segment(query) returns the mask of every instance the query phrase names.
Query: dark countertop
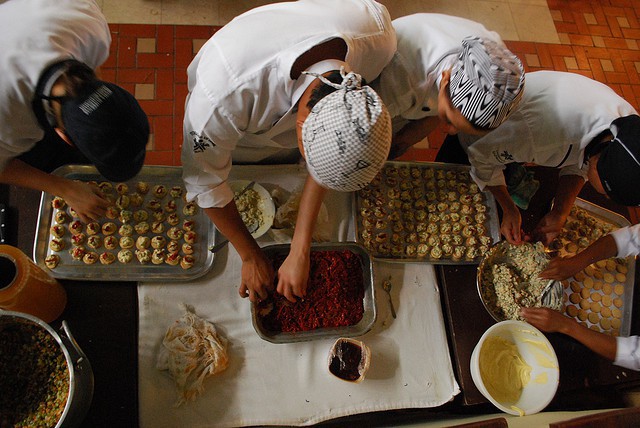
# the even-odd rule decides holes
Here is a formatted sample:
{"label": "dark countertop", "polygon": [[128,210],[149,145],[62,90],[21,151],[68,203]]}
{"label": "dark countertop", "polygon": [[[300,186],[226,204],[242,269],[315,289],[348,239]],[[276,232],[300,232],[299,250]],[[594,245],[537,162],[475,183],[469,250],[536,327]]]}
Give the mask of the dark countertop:
{"label": "dark countertop", "polygon": [[[95,379],[93,402],[81,427],[138,427],[138,401],[137,390],[138,368],[138,307],[136,282],[60,280],[68,294],[68,304],[60,318],[50,324],[56,329],[62,320],[66,320],[73,335],[91,363]],[[469,366],[470,355],[480,336],[494,321],[485,310],[477,294],[475,283],[476,265],[452,266],[436,266],[443,297],[442,303],[455,373],[462,391],[452,402],[435,409],[414,409],[358,415],[326,422],[321,426],[385,426],[429,420],[440,414],[467,414],[496,413],[496,409],[482,397],[471,380]],[[577,410],[619,407],[624,405],[618,392],[626,387],[640,385],[640,377],[636,372],[624,371],[603,360],[573,341],[561,335],[548,335],[560,358],[561,376],[559,392],[547,410]],[[40,192],[0,185],[0,202],[8,206],[8,244],[16,246],[32,258],[40,196]],[[609,201],[586,189],[580,196],[618,212],[625,211],[624,207],[611,207]],[[539,214],[530,209],[523,217],[527,225]],[[545,198],[540,191],[532,205],[545,207]],[[639,333],[638,321],[632,327],[632,333]]]}

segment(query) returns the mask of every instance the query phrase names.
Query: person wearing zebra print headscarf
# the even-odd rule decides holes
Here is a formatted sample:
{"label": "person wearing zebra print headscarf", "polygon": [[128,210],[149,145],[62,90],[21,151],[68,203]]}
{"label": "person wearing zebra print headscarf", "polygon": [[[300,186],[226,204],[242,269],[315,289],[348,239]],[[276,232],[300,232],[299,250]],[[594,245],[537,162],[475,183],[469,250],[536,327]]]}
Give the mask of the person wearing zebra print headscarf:
{"label": "person wearing zebra print headscarf", "polygon": [[[501,233],[510,243],[519,244],[527,240],[540,240],[547,246],[560,232],[578,195],[587,180],[595,191],[622,205],[637,207],[640,203],[640,190],[637,184],[640,180],[640,117],[634,107],[607,85],[576,73],[553,71],[538,71],[526,74],[527,88],[518,107],[500,127],[482,136],[472,135],[462,132],[445,140],[435,160],[470,164],[472,177],[480,189],[491,191],[502,210]],[[517,203],[523,194],[520,182],[514,177],[528,177],[525,166],[530,164],[558,169],[559,178],[553,206],[532,231],[521,231],[522,217],[518,208],[527,209]],[[469,159],[446,159],[442,152],[453,153],[458,151]]]}
{"label": "person wearing zebra print headscarf", "polygon": [[482,24],[459,17],[429,13],[421,13],[398,18],[392,22],[398,39],[398,48],[392,60],[383,70],[380,77],[370,84],[385,103],[393,119],[394,136],[389,159],[397,158],[413,145],[427,137],[437,127],[443,124],[447,133],[452,134],[462,131],[467,133],[481,135],[499,126],[509,115],[518,104],[524,91],[524,69],[521,60],[507,48],[498,34],[485,28]]}

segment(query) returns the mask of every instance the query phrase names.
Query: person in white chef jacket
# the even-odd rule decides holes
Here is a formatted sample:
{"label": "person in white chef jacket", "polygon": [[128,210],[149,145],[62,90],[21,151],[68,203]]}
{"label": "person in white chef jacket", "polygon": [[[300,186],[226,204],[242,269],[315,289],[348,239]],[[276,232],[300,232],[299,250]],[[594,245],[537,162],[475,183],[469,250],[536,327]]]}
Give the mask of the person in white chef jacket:
{"label": "person in white chef jacket", "polygon": [[440,124],[444,124],[446,132],[454,134],[459,131],[475,134],[483,134],[500,125],[517,105],[525,89],[524,69],[519,58],[507,49],[498,33],[489,30],[479,23],[460,17],[431,13],[419,13],[398,18],[393,21],[398,41],[398,49],[392,60],[372,85],[387,105],[394,122],[394,135],[390,158],[397,158],[413,145],[425,138]]}
{"label": "person in white chef jacket", "polygon": [[93,0],[9,0],[0,3],[0,182],[43,191],[62,197],[85,221],[101,217],[110,204],[96,186],[50,174],[56,167],[73,163],[93,163],[102,175],[112,181],[124,181],[134,176],[142,167],[149,135],[148,119],[133,96],[117,85],[99,80],[96,71],[108,56],[112,36],[104,16]]}
{"label": "person in white chef jacket", "polygon": [[640,188],[636,185],[640,180],[640,117],[631,105],[606,85],[578,74],[554,71],[537,71],[526,75],[527,89],[519,106],[500,127],[481,137],[462,133],[446,141],[442,146],[459,144],[465,151],[471,166],[471,175],[480,188],[490,190],[502,208],[503,216],[500,228],[502,234],[509,242],[519,244],[526,238],[521,230],[522,220],[520,213],[507,188],[504,172],[509,164],[532,164],[558,168],[560,176],[552,208],[541,220],[528,238],[538,239],[548,245],[560,232],[577,196],[587,179],[596,191],[606,195],[614,201],[627,206],[640,204]]}
{"label": "person in white chef jacket", "polygon": [[[196,201],[237,250],[243,262],[239,294],[254,301],[266,297],[267,290],[273,287],[274,274],[270,264],[241,221],[227,180],[233,163],[289,163],[298,150],[303,151],[309,173],[305,183],[289,255],[279,270],[277,291],[292,301],[304,296],[309,271],[311,235],[322,200],[328,190],[351,191],[364,186],[377,174],[387,157],[391,138],[391,125],[387,109],[374,91],[361,82],[374,80],[396,51],[396,39],[386,7],[370,0],[302,0],[265,5],[240,15],[214,34],[202,48],[188,68],[189,92],[185,105],[184,140],[182,151],[183,175],[188,199]],[[311,113],[307,104],[312,91],[336,91],[319,99]],[[355,109],[348,109],[350,101],[357,98]],[[332,82],[319,78],[331,75]],[[342,125],[353,127],[350,131],[343,130]]]}

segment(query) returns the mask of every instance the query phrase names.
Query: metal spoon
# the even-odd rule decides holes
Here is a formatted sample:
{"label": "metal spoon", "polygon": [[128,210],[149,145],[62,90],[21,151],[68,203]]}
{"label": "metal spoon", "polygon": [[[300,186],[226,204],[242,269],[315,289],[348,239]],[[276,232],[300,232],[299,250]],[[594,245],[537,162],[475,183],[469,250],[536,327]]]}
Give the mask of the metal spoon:
{"label": "metal spoon", "polygon": [[256,181],[252,181],[249,183],[238,192],[234,197],[234,199],[239,197],[245,193],[250,189],[256,184]]}
{"label": "metal spoon", "polygon": [[560,309],[563,301],[563,289],[562,284],[558,281],[554,280],[550,280],[545,287],[541,293],[540,300],[542,306],[558,310]]}
{"label": "metal spoon", "polygon": [[389,279],[383,281],[382,286],[384,291],[387,293],[390,307],[392,316],[395,320],[396,314],[395,310],[390,291],[391,291],[392,285],[391,281],[391,277],[387,278]]}

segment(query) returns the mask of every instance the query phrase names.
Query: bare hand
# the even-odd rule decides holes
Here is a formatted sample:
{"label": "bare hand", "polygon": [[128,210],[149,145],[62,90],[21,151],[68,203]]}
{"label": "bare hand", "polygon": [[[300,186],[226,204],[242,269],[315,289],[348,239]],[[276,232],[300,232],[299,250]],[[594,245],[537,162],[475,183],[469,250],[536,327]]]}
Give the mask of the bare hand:
{"label": "bare hand", "polygon": [[523,233],[521,229],[522,219],[519,210],[515,209],[513,210],[505,210],[503,213],[503,217],[500,230],[502,234],[509,243],[517,245],[522,244]]}
{"label": "bare hand", "polygon": [[548,279],[563,280],[573,276],[585,268],[575,257],[556,257],[551,260],[547,266],[539,275],[542,278]]}
{"label": "bare hand", "polygon": [[106,210],[111,204],[103,195],[98,187],[81,181],[70,180],[64,191],[60,196],[65,200],[67,204],[75,210],[79,216],[81,220],[87,223],[101,218],[105,214]]}
{"label": "bare hand", "polygon": [[267,297],[268,290],[273,289],[274,277],[274,272],[271,264],[262,251],[257,251],[251,255],[249,259],[243,261],[241,272],[241,284],[239,288],[239,295],[243,298],[249,297],[250,301],[256,302]]}
{"label": "bare hand", "polygon": [[306,291],[309,274],[310,264],[310,258],[308,254],[302,255],[295,255],[290,253],[279,269],[278,274],[278,279],[277,292],[281,294],[291,302],[296,302],[297,298],[304,298]]}
{"label": "bare hand", "polygon": [[542,243],[546,246],[550,244],[562,230],[567,218],[552,211],[543,217],[536,227],[532,232],[532,236],[534,240],[543,242]]}
{"label": "bare hand", "polygon": [[545,332],[563,332],[565,326],[569,323],[574,321],[559,312],[548,308],[526,308],[522,307],[520,312],[521,316],[528,322],[537,328]]}

